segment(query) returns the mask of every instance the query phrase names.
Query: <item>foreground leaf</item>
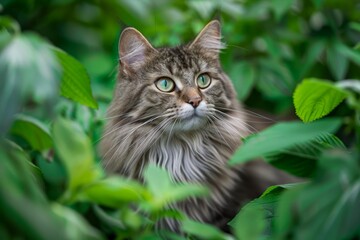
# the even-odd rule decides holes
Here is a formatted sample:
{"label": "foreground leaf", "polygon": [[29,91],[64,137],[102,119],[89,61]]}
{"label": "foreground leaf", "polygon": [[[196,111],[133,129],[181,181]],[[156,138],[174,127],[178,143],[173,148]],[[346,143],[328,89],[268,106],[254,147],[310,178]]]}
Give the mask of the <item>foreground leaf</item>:
{"label": "foreground leaf", "polygon": [[77,60],[60,49],[54,48],[54,51],[63,69],[62,79],[60,89],[61,87],[61,95],[68,98],[87,106],[94,108],[98,108],[98,105],[95,99],[93,98],[90,83],[90,79],[88,74],[82,64],[79,62]]}
{"label": "foreground leaf", "polygon": [[142,199],[146,197],[147,193],[146,189],[142,186],[139,183],[118,177],[113,176],[96,182],[86,187],[82,190],[80,198],[84,200],[111,207],[117,208],[125,203],[132,202],[138,202]]}
{"label": "foreground leaf", "polygon": [[312,177],[315,172],[317,168],[317,161],[324,151],[328,149],[333,149],[337,148],[341,149],[345,149],[345,147],[341,140],[334,135],[326,133],[321,135],[314,140],[310,142],[306,142],[305,144],[299,144],[294,146],[289,149],[284,150],[279,153],[272,155],[266,156],[266,161],[270,163],[274,166],[278,168],[286,171],[294,175],[301,177]]}
{"label": "foreground leaf", "polygon": [[[50,49],[48,43],[38,36],[34,34],[19,34],[14,37],[6,44],[0,44],[0,74],[1,78],[0,85],[0,134],[5,133],[9,128],[14,116],[27,101],[31,101],[48,107],[46,113],[51,111],[53,107],[53,103],[56,99],[58,95],[58,85],[60,77],[60,67],[53,53]],[[0,31],[0,39],[6,33]]]}
{"label": "foreground leaf", "polygon": [[32,149],[40,151],[45,150],[51,148],[53,144],[49,131],[46,126],[36,119],[31,117],[22,115],[18,115],[15,120],[11,129],[11,133],[19,136],[24,139],[31,145]]}
{"label": "foreground leaf", "polygon": [[276,239],[287,239],[291,236],[292,239],[322,239],[326,240],[349,239],[355,239],[359,237],[360,221],[360,182],[360,171],[356,154],[351,155],[345,152],[333,150],[320,159],[320,168],[316,176],[313,181],[298,188],[295,188],[285,193],[280,199],[278,212],[279,216],[275,222]]}
{"label": "foreground leaf", "polygon": [[299,117],[299,118],[305,122],[310,122],[320,118],[328,114],[338,105],[345,99],[347,95],[346,91],[344,91],[334,86],[330,83],[322,80],[311,78],[313,79],[305,79],[302,83],[298,85],[294,93],[294,102],[296,113]]}
{"label": "foreground leaf", "polygon": [[69,188],[71,191],[76,189],[78,187],[89,183],[93,181],[98,175],[98,174],[94,160],[94,156],[92,148],[92,145],[90,140],[76,123],[60,118],[54,122],[52,132],[56,152],[60,158],[63,162],[65,166],[69,176]]}
{"label": "foreground leaf", "polygon": [[143,206],[146,209],[150,208],[150,210],[158,210],[164,207],[168,204],[172,202],[183,200],[189,197],[203,196],[207,194],[208,190],[203,186],[197,184],[185,183],[177,183],[172,181],[169,175],[165,170],[158,167],[152,164],[150,164],[144,173],[145,182],[147,183],[148,188],[153,195],[153,200]]}
{"label": "foreground leaf", "polygon": [[267,188],[265,192],[258,198],[253,200],[245,205],[235,217],[229,224],[232,228],[233,232],[237,237],[239,239],[260,239],[265,236],[271,236],[271,229],[273,225],[274,218],[276,217],[276,210],[280,196],[287,190],[300,184],[286,184],[284,185],[278,185]]}
{"label": "foreground leaf", "polygon": [[51,207],[53,212],[59,217],[63,224],[62,229],[66,235],[68,239],[90,239],[88,240],[104,239],[100,233],[94,228],[80,215],[75,211],[59,204],[53,204]]}
{"label": "foreground leaf", "polygon": [[283,151],[300,144],[310,143],[312,141],[326,133],[330,133],[335,131],[341,126],[341,120],[337,119],[325,119],[306,124],[298,121],[278,123],[257,134],[250,136],[234,154],[230,161],[230,164],[242,163],[258,157],[263,157]]}
{"label": "foreground leaf", "polygon": [[197,237],[201,239],[212,240],[217,240],[226,239],[226,235],[224,234],[218,229],[211,225],[203,223],[193,221],[188,219],[189,220],[186,220],[182,221],[182,231],[190,235]]}

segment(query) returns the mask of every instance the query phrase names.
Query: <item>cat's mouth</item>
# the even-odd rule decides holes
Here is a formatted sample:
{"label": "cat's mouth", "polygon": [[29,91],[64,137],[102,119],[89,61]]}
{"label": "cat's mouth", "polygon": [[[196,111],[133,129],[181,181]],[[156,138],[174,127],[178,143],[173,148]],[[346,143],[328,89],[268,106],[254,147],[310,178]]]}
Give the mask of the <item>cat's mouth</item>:
{"label": "cat's mouth", "polygon": [[204,127],[206,123],[206,116],[207,108],[206,103],[202,103],[196,108],[191,107],[193,106],[187,106],[190,104],[184,105],[183,105],[178,113],[178,119],[175,123],[174,129],[179,131],[186,131],[198,129]]}

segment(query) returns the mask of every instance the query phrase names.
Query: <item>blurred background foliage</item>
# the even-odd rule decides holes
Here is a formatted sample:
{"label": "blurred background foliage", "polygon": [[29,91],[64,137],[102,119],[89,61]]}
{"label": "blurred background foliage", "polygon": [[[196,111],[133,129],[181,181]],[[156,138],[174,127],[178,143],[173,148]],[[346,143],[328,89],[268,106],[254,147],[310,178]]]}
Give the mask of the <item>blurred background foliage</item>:
{"label": "blurred background foliage", "polygon": [[[185,239],[175,233],[154,231],[157,219],[168,216],[183,222],[183,231],[193,238],[206,239],[349,239],[360,235],[359,213],[360,191],[359,185],[360,113],[359,95],[360,57],[360,2],[356,0],[187,0],[0,0],[0,135],[2,139],[0,154],[0,239],[158,239],[160,235],[167,239]],[[276,186],[267,190],[261,197],[247,205],[231,223],[233,235],[226,234],[209,225],[197,223],[187,219],[180,213],[167,210],[166,203],[181,200],[190,195],[206,195],[206,189],[192,185],[173,186],[166,173],[154,167],[148,169],[145,186],[117,177],[105,177],[96,150],[106,118],[105,113],[112,96],[117,73],[118,56],[117,49],[119,35],[125,27],[132,26],[142,32],[155,47],[174,46],[188,42],[212,19],[221,19],[223,40],[228,45],[221,55],[222,66],[234,83],[239,99],[248,107],[264,113],[270,113],[280,119],[294,118],[293,92],[304,78],[326,79],[331,84],[325,85],[309,81],[301,89],[299,99],[310,106],[318,104],[303,100],[306,92],[332,92],[326,100],[319,96],[320,107],[327,108],[326,113],[301,115],[294,94],[295,104],[301,120],[312,121],[330,113],[338,119],[320,120],[314,125],[288,124],[279,125],[248,140],[246,146],[236,154],[233,162],[248,161],[251,157],[260,156],[274,165],[302,177],[311,177],[314,181],[289,191],[293,186]],[[265,139],[266,148],[257,148],[256,138]],[[278,136],[280,131],[282,140],[276,146],[269,136]],[[351,87],[352,93],[337,89],[337,85]],[[136,204],[143,214],[128,206]],[[251,225],[248,218],[255,219]]]}

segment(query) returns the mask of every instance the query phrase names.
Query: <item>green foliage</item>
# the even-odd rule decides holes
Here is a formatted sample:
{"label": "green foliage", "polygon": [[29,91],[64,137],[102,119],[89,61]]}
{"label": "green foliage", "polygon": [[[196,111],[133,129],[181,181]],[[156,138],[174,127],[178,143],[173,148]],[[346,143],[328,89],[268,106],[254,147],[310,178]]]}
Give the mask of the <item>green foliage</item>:
{"label": "green foliage", "polygon": [[[360,70],[359,25],[360,13],[357,0],[337,1],[328,0],[180,1],[152,1],[138,0],[111,1],[7,0],[0,3],[0,235],[1,239],[231,239],[355,239],[360,237],[359,226],[360,198],[359,176],[360,132]],[[282,116],[293,116],[294,111],[306,124],[288,119],[247,137],[231,159],[232,164],[239,164],[257,158],[262,158],[276,167],[307,179],[306,183],[275,186],[269,188],[258,198],[247,203],[230,223],[232,235],[222,232],[214,226],[189,219],[181,212],[168,207],[189,197],[207,197],[207,188],[191,183],[174,183],[170,174],[152,164],[147,167],[143,183],[105,174],[99,163],[97,145],[105,119],[105,111],[112,97],[116,75],[118,34],[126,26],[136,27],[157,47],[165,45],[174,46],[191,40],[206,23],[215,16],[221,18],[223,38],[227,46],[221,55],[222,66],[229,75],[240,99],[246,106]],[[179,222],[184,235],[157,229],[157,223],[168,217]],[[251,124],[253,114],[247,112]],[[323,118],[329,114],[336,117]]]}
{"label": "green foliage", "polygon": [[51,136],[47,127],[42,123],[36,119],[29,116],[18,115],[14,121],[10,131],[14,135],[19,136],[26,140],[30,145],[33,150],[41,151],[50,149],[53,145]]}
{"label": "green foliage", "polygon": [[313,182],[308,183],[300,188],[295,188],[284,194],[281,198],[278,205],[279,220],[275,222],[275,228],[276,236],[281,239],[285,239],[291,236],[295,239],[352,239],[360,236],[359,227],[360,216],[354,213],[359,212],[360,188],[360,168],[357,155],[353,155],[339,151],[332,151],[320,158],[319,162],[320,168]]}
{"label": "green foliage", "polygon": [[320,118],[327,115],[347,97],[347,93],[343,90],[336,87],[330,83],[317,79],[306,79],[300,84],[299,84],[294,93],[294,103],[297,115],[305,122],[310,122]]}
{"label": "green foliage", "polygon": [[337,131],[341,124],[341,120],[337,119],[325,119],[312,123],[306,124],[296,121],[290,122],[278,123],[263,131],[248,137],[245,141],[241,148],[240,148],[235,152],[230,161],[231,164],[242,163],[258,157],[262,157],[291,148],[297,145],[309,143],[318,137],[320,137],[325,133]]}
{"label": "green foliage", "polygon": [[97,103],[93,97],[91,91],[90,83],[90,79],[83,65],[74,58],[69,55],[63,51],[59,49],[54,48],[54,51],[62,67],[63,71],[62,79],[60,88],[62,96],[66,97],[85,105],[94,108],[98,107]]}

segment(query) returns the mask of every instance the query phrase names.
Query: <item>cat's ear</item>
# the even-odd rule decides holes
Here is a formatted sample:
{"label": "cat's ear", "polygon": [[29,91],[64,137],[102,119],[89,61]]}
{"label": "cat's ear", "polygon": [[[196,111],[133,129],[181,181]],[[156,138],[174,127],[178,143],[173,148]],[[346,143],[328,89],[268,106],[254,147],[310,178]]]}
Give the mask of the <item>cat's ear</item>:
{"label": "cat's ear", "polygon": [[200,48],[210,52],[210,53],[214,53],[217,55],[221,50],[225,48],[225,44],[221,42],[221,31],[220,22],[216,20],[213,20],[205,26],[192,43],[191,42],[190,48]]}
{"label": "cat's ear", "polygon": [[119,51],[119,56],[122,69],[126,71],[130,70],[131,71],[135,70],[142,66],[146,61],[149,56],[154,53],[157,52],[140,32],[134,28],[126,28],[122,33],[120,37],[118,49]]}

